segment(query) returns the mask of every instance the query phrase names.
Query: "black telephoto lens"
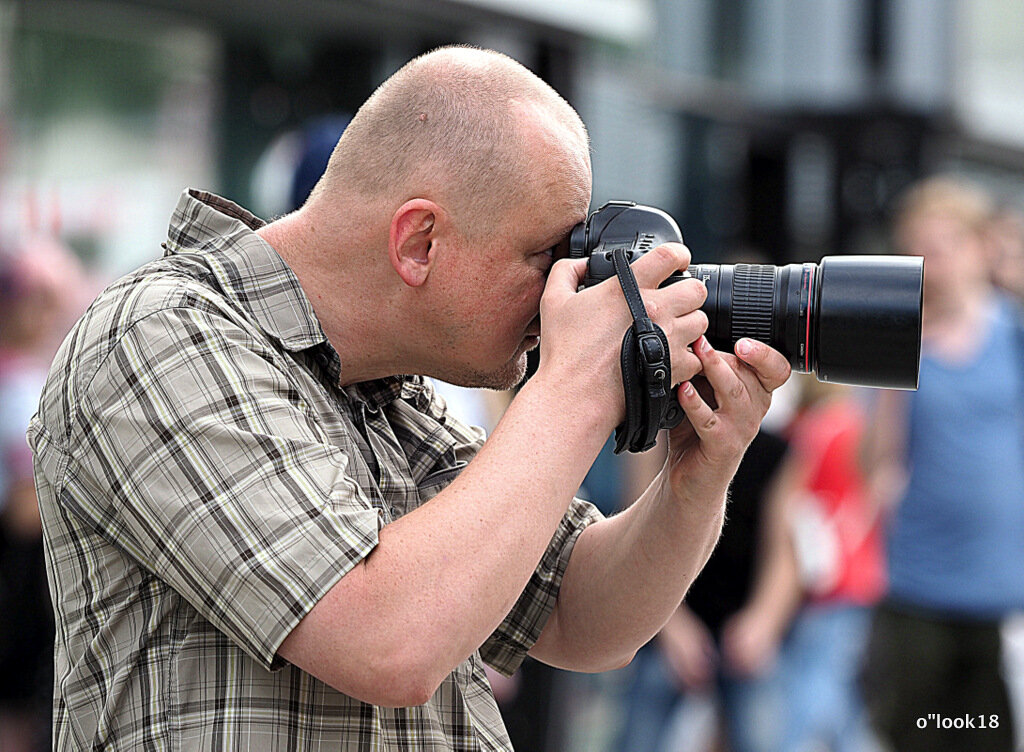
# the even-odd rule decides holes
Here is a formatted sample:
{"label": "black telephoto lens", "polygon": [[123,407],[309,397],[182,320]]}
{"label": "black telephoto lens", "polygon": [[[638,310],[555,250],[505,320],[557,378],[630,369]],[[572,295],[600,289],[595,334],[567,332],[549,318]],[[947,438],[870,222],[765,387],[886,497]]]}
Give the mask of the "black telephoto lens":
{"label": "black telephoto lens", "polygon": [[[801,263],[782,266],[751,264],[692,264],[686,272],[671,274],[661,285],[668,285],[690,276],[703,280],[709,294],[702,308],[709,318],[707,337],[716,349],[731,351],[738,338],[750,337],[768,344],[786,356],[795,371],[815,373],[820,381],[886,388],[916,389],[920,362],[923,259],[917,256],[827,256],[818,263]],[[625,249],[630,264],[661,243],[682,241],[682,234],[672,217],[658,209],[625,201],[609,201],[570,231],[567,244],[570,258],[588,258],[584,288],[616,276],[611,254],[615,248]]]}
{"label": "black telephoto lens", "polygon": [[751,264],[722,265],[692,264],[688,274],[703,281],[709,296],[702,308],[709,318],[708,339],[715,348],[731,351],[736,341],[745,336],[767,343],[784,354],[795,371],[817,374],[820,381],[900,389],[917,389],[920,357],[923,258],[905,256],[834,256],[823,258],[820,264],[807,263],[782,266]]}

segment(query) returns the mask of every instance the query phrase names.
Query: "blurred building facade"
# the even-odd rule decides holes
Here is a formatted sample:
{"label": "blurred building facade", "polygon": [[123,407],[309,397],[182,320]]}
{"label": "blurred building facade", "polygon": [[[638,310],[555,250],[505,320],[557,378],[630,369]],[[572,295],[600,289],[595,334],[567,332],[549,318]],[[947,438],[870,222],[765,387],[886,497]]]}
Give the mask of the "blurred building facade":
{"label": "blurred building facade", "polygon": [[578,108],[591,130],[594,159],[594,206],[610,198],[628,198],[661,206],[675,215],[699,259],[713,261],[726,249],[746,244],[764,249],[779,263],[837,252],[878,251],[890,198],[922,173],[955,166],[1019,200],[1024,185],[1024,5],[1007,0],[402,0],[0,0],[0,238],[25,229],[53,230],[101,272],[118,273],[152,257],[178,192],[186,185],[210,187],[264,214],[279,213],[280,171],[290,152],[287,134],[314,117],[352,110],[405,59],[442,43],[471,43],[505,50],[545,77]]}

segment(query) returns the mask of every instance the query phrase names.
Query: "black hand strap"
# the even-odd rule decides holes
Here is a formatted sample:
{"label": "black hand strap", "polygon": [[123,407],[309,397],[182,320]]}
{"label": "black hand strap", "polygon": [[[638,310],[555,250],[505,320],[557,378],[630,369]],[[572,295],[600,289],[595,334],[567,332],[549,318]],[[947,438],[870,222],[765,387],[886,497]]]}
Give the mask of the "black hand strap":
{"label": "black hand strap", "polygon": [[612,261],[634,322],[624,335],[620,357],[626,408],[626,418],[616,429],[616,454],[627,448],[630,452],[643,452],[654,446],[663,417],[671,402],[671,372],[668,341],[661,328],[648,317],[639,289],[623,248],[612,251]]}

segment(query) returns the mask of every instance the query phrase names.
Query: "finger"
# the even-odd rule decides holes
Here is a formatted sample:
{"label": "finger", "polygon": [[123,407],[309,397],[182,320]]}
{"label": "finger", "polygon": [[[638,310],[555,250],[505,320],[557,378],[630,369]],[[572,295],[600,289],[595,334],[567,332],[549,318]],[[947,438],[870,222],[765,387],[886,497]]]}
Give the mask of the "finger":
{"label": "finger", "polygon": [[681,384],[678,390],[678,401],[686,416],[692,428],[701,440],[708,440],[719,419],[715,412],[702,398],[690,380]]}
{"label": "finger", "polygon": [[673,318],[664,323],[663,327],[672,347],[678,347],[682,348],[689,347],[697,341],[706,332],[708,325],[708,317],[703,311],[697,310]]}
{"label": "finger", "polygon": [[662,288],[645,291],[643,296],[650,318],[657,321],[659,313],[663,313],[673,316],[681,316],[700,309],[707,297],[707,287],[699,280],[690,278],[677,281]]}
{"label": "finger", "polygon": [[690,259],[689,249],[681,243],[667,243],[656,247],[645,254],[631,265],[639,287],[644,288],[651,288],[656,287],[674,272],[683,270],[689,265]]}
{"label": "finger", "polygon": [[770,392],[781,386],[791,376],[791,367],[787,359],[778,351],[759,341],[747,338],[742,338],[736,342],[735,351],[738,358],[751,367],[764,389]]}
{"label": "finger", "polygon": [[726,361],[722,355],[713,349],[705,336],[701,336],[694,344],[693,348],[702,362],[704,375],[714,390],[718,404],[722,405],[728,402],[732,403],[749,398],[747,385],[731,364]]}
{"label": "finger", "polygon": [[703,375],[699,374],[690,380],[700,396],[713,410],[717,410],[719,406],[715,398],[714,389]]}
{"label": "finger", "polygon": [[576,293],[582,283],[586,273],[587,265],[587,259],[563,259],[554,263],[549,272],[543,295],[551,302],[559,302]]}
{"label": "finger", "polygon": [[691,348],[685,347],[676,348],[673,344],[670,348],[671,360],[670,366],[671,370],[671,383],[675,384],[684,381],[689,381],[698,375],[701,371],[703,366],[700,360]]}
{"label": "finger", "polygon": [[671,383],[675,384],[692,379],[698,375],[703,370],[703,363],[688,343],[694,342],[702,333],[704,329],[704,319],[698,311],[688,316],[673,320],[669,326],[663,328],[670,344],[669,349],[670,353]]}

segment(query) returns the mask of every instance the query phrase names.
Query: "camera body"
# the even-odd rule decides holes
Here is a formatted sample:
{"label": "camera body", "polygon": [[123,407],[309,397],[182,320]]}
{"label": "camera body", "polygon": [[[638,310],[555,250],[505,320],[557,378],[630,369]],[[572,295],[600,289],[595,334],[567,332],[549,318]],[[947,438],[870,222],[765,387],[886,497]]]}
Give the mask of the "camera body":
{"label": "camera body", "polygon": [[[569,235],[569,258],[588,258],[587,274],[583,283],[586,288],[616,275],[611,259],[611,252],[618,248],[623,248],[630,263],[659,245],[670,242],[683,243],[681,231],[673,218],[662,210],[626,201],[613,200],[606,203],[590,215],[587,221],[576,225]],[[686,278],[686,273],[673,273],[663,285]]]}
{"label": "camera body", "polygon": [[[803,263],[778,266],[763,264],[697,264],[668,276],[661,287],[692,276],[703,281],[709,292],[702,309],[710,319],[706,337],[716,349],[730,350],[742,336],[757,339],[780,351],[796,371],[814,373],[820,381],[900,389],[917,389],[920,359],[923,258],[908,256],[825,256],[819,264]],[[677,222],[662,210],[626,201],[609,201],[572,229],[568,239],[570,257],[589,259],[583,287],[590,287],[616,275],[611,252],[622,248],[630,264],[662,243],[683,241]]]}

